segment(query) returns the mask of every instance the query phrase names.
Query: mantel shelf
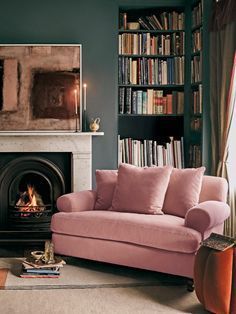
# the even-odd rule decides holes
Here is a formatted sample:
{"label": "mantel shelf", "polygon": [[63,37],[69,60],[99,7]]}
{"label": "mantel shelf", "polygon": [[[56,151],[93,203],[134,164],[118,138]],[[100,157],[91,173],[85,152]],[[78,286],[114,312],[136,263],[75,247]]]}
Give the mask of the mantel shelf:
{"label": "mantel shelf", "polygon": [[1,153],[15,153],[23,155],[39,153],[71,153],[71,160],[72,178],[71,183],[72,191],[79,191],[91,189],[92,185],[92,144],[93,136],[100,136],[105,134],[102,132],[86,132],[60,131],[18,131],[0,131],[0,149]]}
{"label": "mantel shelf", "polygon": [[62,132],[64,131],[0,131],[0,137],[3,136],[12,136],[16,137],[19,136],[50,136],[103,136],[104,134],[104,132],[82,132],[68,131]]}

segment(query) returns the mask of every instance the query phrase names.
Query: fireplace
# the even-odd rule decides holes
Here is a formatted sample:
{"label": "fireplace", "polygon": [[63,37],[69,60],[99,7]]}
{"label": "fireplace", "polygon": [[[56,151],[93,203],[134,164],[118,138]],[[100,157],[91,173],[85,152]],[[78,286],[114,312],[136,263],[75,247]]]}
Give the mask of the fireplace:
{"label": "fireplace", "polygon": [[2,163],[0,178],[0,193],[1,197],[0,202],[1,212],[0,227],[6,227],[10,230],[40,230],[38,229],[48,230],[52,215],[56,210],[56,199],[63,194],[71,191],[70,176],[70,154],[62,153],[55,154],[25,153],[8,154],[4,153],[0,155],[1,165]]}
{"label": "fireplace", "polygon": [[48,237],[50,233],[50,225],[51,217],[57,210],[56,205],[56,201],[59,196],[63,194],[71,191],[71,153],[0,153],[0,160],[1,171],[0,176],[0,206],[1,210],[0,221],[0,230],[8,231],[8,237],[16,237],[26,238],[30,235],[34,241],[36,239],[33,235],[37,235],[41,237]]}
{"label": "fireplace", "polygon": [[[31,243],[40,243],[50,238],[50,223],[52,214],[56,211],[56,200],[61,194],[76,191],[91,189],[92,165],[92,136],[100,136],[104,133],[48,132],[13,132],[0,132],[0,243],[18,242]],[[35,198],[39,201],[36,204],[31,200]]]}

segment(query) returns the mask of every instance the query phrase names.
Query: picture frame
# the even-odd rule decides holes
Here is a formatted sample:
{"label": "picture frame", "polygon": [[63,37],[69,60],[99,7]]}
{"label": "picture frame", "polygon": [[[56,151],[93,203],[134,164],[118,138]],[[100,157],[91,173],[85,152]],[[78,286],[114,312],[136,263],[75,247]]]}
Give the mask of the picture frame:
{"label": "picture frame", "polygon": [[61,132],[65,131],[78,132],[82,131],[82,44],[0,44],[0,131],[52,131]]}

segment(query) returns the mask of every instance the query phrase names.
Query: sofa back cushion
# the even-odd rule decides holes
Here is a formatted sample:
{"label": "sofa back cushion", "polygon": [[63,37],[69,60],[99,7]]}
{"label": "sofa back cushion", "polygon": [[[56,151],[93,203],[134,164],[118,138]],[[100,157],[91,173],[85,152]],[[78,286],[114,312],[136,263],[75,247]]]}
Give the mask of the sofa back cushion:
{"label": "sofa back cushion", "polygon": [[117,181],[117,174],[118,174],[117,170],[96,170],[95,174],[96,178],[96,187],[97,197],[95,205],[95,209],[108,209],[111,207],[112,203],[113,196]]}
{"label": "sofa back cushion", "polygon": [[202,202],[210,200],[225,202],[225,204],[227,200],[228,184],[226,179],[220,177],[210,176],[204,176],[203,178],[201,191],[200,193],[199,202]]}
{"label": "sofa back cushion", "polygon": [[179,169],[174,168],[171,174],[170,179],[165,198],[163,208],[163,213],[170,214],[182,217],[185,217],[186,212],[192,207],[198,204],[202,183],[203,175],[206,167],[195,168]]}
{"label": "sofa back cushion", "polygon": [[127,164],[120,164],[118,171],[118,176],[117,183],[113,198],[111,210],[116,211],[120,211],[140,213],[147,214],[163,214],[162,209],[163,204],[172,168],[171,166],[159,167],[148,167],[142,168]]}

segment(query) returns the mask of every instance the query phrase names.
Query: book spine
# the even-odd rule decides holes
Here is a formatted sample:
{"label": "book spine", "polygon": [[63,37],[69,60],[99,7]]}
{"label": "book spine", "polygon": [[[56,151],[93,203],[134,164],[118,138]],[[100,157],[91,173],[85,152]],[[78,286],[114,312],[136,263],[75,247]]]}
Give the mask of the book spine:
{"label": "book spine", "polygon": [[59,275],[44,275],[36,274],[38,275],[34,274],[20,274],[20,277],[23,278],[59,278]]}
{"label": "book spine", "polygon": [[28,274],[41,274],[50,275],[48,274],[59,275],[60,273],[61,272],[54,270],[38,269],[23,269],[23,273],[24,272]]}

